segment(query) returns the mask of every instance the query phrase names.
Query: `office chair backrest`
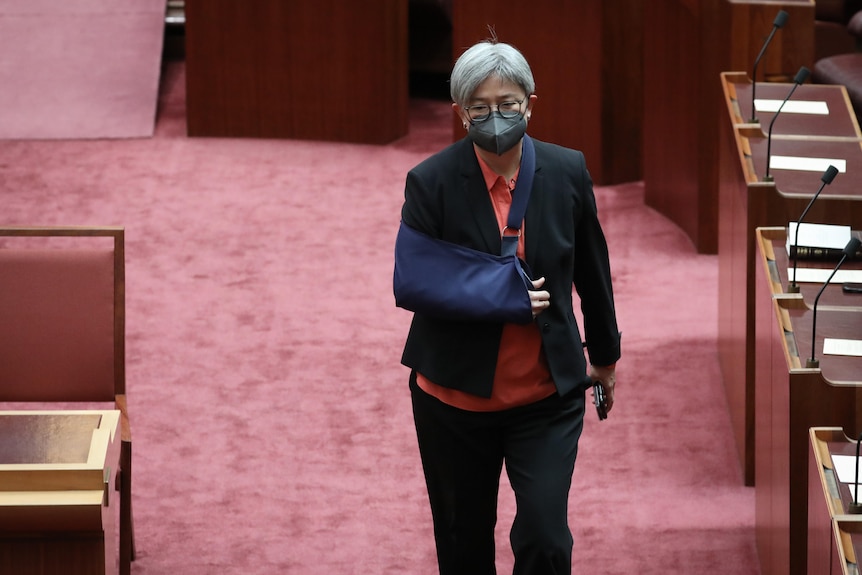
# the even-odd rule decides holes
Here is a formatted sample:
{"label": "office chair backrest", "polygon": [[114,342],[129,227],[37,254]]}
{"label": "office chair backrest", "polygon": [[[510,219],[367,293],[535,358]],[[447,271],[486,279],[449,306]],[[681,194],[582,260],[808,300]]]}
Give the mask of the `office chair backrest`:
{"label": "office chair backrest", "polygon": [[116,394],[125,393],[124,306],[124,263],[123,230],[118,228],[0,228],[0,401],[76,402],[81,401],[113,401]]}

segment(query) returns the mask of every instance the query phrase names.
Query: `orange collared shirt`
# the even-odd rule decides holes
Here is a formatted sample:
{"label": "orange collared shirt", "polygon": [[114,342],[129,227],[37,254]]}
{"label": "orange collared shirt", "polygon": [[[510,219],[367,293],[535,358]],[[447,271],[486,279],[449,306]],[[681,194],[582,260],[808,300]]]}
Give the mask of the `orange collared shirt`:
{"label": "orange collared shirt", "polygon": [[[498,411],[535,402],[550,396],[556,391],[543,353],[541,335],[535,322],[523,325],[508,323],[504,325],[496,367],[491,398],[485,398],[438,385],[417,373],[417,383],[421,389],[445,403],[461,409],[472,411]],[[512,201],[511,191],[514,187],[518,174],[508,183],[494,171],[477,155],[496,215],[501,234],[506,224]],[[518,258],[524,258],[524,246],[525,230],[522,222],[517,251]]]}

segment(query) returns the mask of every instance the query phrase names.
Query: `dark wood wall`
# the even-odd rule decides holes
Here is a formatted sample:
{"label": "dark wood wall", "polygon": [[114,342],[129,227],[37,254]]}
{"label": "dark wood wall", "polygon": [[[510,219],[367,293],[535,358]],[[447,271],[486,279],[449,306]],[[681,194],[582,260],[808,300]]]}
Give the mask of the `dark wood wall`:
{"label": "dark wood wall", "polygon": [[368,2],[343,2],[335,0],[186,0],[186,64],[188,135],[313,139],[384,144],[407,134],[408,91],[407,78],[407,0],[375,0]]}

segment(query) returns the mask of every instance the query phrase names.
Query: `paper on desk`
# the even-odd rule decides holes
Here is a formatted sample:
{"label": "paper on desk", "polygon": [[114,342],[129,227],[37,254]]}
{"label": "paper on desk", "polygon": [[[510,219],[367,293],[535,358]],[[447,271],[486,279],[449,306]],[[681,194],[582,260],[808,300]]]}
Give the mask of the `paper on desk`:
{"label": "paper on desk", "polygon": [[[793,269],[791,267],[788,271],[789,279],[799,283],[824,283],[832,272],[832,269],[798,268],[794,277]],[[846,282],[855,283],[862,283],[862,270],[849,270],[839,269],[829,283],[842,283]]]}
{"label": "paper on desk", "polygon": [[843,225],[800,223],[797,237],[797,222],[789,222],[786,246],[789,254],[791,245],[796,244],[804,247],[834,249],[843,250],[851,239],[851,227]]}
{"label": "paper on desk", "polygon": [[841,173],[846,172],[846,160],[840,159],[819,158],[786,156],[777,156],[773,155],[770,159],[770,168],[803,171],[809,171],[824,172],[831,164]]}
{"label": "paper on desk", "polygon": [[862,340],[845,339],[835,338],[825,338],[824,342],[823,353],[830,355],[836,355],[862,357]]}
{"label": "paper on desk", "polygon": [[[857,460],[855,456],[847,455],[832,455],[831,457],[834,468],[840,482],[851,484],[851,489],[856,480],[856,464]],[[862,468],[860,468],[860,477],[862,477]]]}
{"label": "paper on desk", "polygon": [[782,113],[812,114],[821,115],[829,115],[828,107],[826,101],[814,101],[788,100],[781,108],[782,100],[770,99],[755,99],[755,107],[757,111],[768,112],[777,112],[780,106]]}

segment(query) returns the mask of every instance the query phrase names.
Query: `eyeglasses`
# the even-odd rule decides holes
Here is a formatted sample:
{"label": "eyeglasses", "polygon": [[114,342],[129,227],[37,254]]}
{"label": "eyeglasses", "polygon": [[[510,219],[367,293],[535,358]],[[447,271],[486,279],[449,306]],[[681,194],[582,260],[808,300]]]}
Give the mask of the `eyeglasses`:
{"label": "eyeglasses", "polygon": [[464,107],[471,122],[476,123],[482,122],[490,118],[492,109],[495,107],[499,113],[503,118],[509,119],[517,117],[521,112],[521,106],[526,99],[526,97],[519,101],[510,101],[502,102],[494,106],[486,105],[484,104]]}

